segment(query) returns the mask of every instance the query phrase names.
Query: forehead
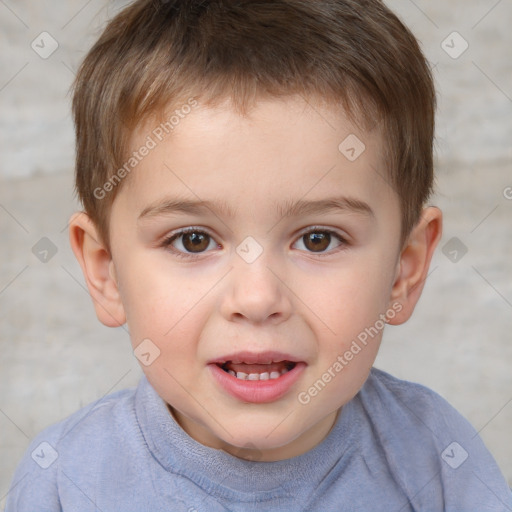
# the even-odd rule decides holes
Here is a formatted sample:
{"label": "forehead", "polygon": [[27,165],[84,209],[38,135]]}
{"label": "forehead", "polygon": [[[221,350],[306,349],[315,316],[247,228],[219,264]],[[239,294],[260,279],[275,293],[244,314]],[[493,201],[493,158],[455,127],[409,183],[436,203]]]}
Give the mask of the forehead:
{"label": "forehead", "polygon": [[[276,214],[283,213],[284,204],[298,199],[313,200],[344,192],[356,201],[374,204],[398,200],[387,178],[386,163],[383,157],[383,140],[379,130],[365,131],[352,122],[341,108],[298,97],[258,101],[246,115],[239,114],[228,102],[212,107],[197,103],[192,107],[176,108],[162,116],[163,121],[150,120],[136,129],[131,139],[131,151],[145,153],[122,186],[130,197],[131,204],[141,213],[150,205],[169,196],[222,203],[225,212],[234,215],[245,209],[254,209],[259,205],[266,209],[272,208]],[[141,151],[146,145],[151,149]]]}

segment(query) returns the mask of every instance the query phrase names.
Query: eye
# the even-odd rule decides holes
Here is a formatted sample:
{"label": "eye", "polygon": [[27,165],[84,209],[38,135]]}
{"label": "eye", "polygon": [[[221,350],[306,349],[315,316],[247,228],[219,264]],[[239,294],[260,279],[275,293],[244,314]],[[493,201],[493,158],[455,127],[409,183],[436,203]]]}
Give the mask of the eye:
{"label": "eye", "polygon": [[[299,244],[299,249],[304,249],[309,252],[315,253],[336,252],[332,250],[339,247],[348,245],[347,241],[340,235],[333,231],[324,229],[318,229],[316,228],[304,234],[297,240],[296,244]],[[331,250],[327,251],[330,246]],[[334,247],[332,245],[336,243]],[[300,247],[301,244],[304,247]]]}
{"label": "eye", "polygon": [[187,228],[171,235],[164,240],[162,244],[164,247],[168,248],[179,257],[194,257],[194,255],[203,253],[209,249],[220,247],[209,234],[196,228]]}

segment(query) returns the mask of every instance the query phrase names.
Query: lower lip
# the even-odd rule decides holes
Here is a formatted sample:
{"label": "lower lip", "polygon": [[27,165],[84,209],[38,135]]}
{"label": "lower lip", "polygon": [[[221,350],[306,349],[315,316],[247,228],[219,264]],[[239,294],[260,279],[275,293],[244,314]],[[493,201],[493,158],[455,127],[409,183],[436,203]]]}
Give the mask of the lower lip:
{"label": "lower lip", "polygon": [[285,395],[300,377],[306,366],[304,362],[299,362],[290,370],[276,379],[254,381],[238,379],[225,371],[215,364],[208,364],[214,377],[224,390],[236,398],[243,401],[253,403],[266,403],[275,401]]}

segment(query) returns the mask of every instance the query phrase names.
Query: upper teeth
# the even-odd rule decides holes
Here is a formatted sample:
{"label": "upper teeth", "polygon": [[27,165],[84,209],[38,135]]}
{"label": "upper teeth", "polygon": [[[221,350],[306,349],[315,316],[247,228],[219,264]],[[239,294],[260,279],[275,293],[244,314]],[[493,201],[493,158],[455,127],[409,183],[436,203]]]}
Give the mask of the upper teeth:
{"label": "upper teeth", "polygon": [[289,371],[289,370],[285,368],[280,372],[276,371],[259,373],[252,373],[248,374],[243,372],[236,372],[232,370],[228,370],[228,374],[229,373],[239,379],[244,380],[263,380],[276,379],[285,373]]}
{"label": "upper teeth", "polygon": [[[278,362],[280,361],[275,361],[269,360],[264,362],[260,361],[259,364],[271,364],[273,362]],[[244,363],[245,363],[245,361],[237,360],[232,360],[231,362],[235,364]]]}

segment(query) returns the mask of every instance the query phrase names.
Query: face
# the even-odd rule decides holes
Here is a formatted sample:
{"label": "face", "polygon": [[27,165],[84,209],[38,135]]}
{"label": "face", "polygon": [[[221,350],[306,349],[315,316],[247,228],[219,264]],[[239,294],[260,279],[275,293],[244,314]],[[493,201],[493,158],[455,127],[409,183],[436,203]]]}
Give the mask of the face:
{"label": "face", "polygon": [[398,198],[386,180],[380,132],[362,132],[339,111],[295,98],[261,101],[244,117],[238,115],[227,102],[215,108],[199,105],[180,121],[171,134],[159,142],[152,134],[153,126],[140,127],[133,137],[132,146],[140,149],[149,135],[158,142],[131,172],[113,203],[110,225],[112,263],[134,350],[144,340],[149,365],[141,365],[147,377],[183,429],[198,442],[246,458],[270,461],[292,457],[310,450],[328,434],[341,408],[360,390],[376,357],[386,316],[397,307],[389,300],[399,260],[400,214]]}

